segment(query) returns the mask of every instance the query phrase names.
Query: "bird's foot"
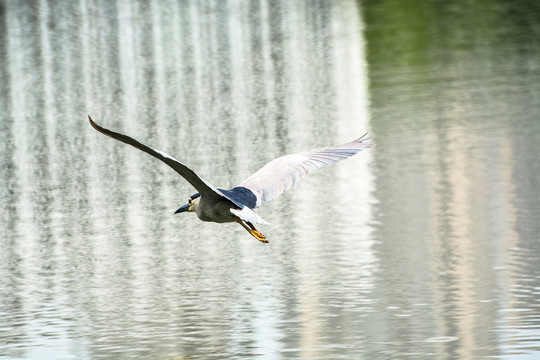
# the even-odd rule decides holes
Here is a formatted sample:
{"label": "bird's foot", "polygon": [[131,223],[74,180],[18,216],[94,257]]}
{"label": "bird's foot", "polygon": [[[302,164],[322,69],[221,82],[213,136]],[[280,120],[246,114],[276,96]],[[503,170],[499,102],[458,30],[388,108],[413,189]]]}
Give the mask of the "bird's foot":
{"label": "bird's foot", "polygon": [[258,231],[253,229],[249,231],[251,235],[257,239],[258,240],[264,243],[268,243],[268,240],[265,238],[267,237]]}

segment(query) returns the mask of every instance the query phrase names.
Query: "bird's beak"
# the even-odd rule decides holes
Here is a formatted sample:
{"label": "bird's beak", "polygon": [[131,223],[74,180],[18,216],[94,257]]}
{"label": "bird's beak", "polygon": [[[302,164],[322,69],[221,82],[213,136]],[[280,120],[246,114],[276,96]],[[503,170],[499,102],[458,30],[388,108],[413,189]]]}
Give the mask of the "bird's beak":
{"label": "bird's beak", "polygon": [[188,211],[189,207],[189,204],[185,204],[175,211],[175,214],[183,212]]}

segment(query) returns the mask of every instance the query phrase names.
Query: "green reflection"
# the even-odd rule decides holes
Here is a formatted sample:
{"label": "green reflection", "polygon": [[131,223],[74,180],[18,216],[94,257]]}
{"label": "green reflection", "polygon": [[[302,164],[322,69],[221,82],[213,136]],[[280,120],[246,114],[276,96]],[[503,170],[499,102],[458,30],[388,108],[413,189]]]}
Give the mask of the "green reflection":
{"label": "green reflection", "polygon": [[[516,344],[516,351],[538,351],[540,344],[519,333],[505,333],[506,319],[500,312],[524,308],[534,313],[536,297],[528,286],[523,298],[508,293],[506,289],[519,288],[524,279],[537,278],[540,273],[538,242],[530,241],[540,229],[529,214],[538,214],[537,190],[540,186],[539,178],[540,168],[532,158],[540,152],[540,66],[540,6],[537,2],[479,1],[362,1],[366,29],[366,51],[369,69],[371,126],[377,142],[374,162],[376,210],[377,218],[374,249],[379,259],[380,270],[373,294],[380,300],[377,313],[372,316],[374,343],[389,343],[403,351],[416,342],[415,351],[435,352],[463,358],[505,354],[508,344]],[[514,318],[513,329],[523,329],[535,319],[526,312],[524,316]],[[513,249],[523,247],[535,255],[526,262]],[[434,346],[430,338],[452,339]],[[369,346],[373,352],[387,350],[384,346]]]}

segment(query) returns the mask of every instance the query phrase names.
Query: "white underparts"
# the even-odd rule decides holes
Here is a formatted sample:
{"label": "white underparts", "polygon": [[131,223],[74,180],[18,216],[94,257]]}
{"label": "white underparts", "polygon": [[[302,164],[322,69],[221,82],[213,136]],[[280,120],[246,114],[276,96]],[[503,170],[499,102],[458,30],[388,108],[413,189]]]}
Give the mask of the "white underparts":
{"label": "white underparts", "polygon": [[241,209],[230,209],[231,212],[239,218],[244,221],[250,222],[251,223],[255,223],[259,224],[270,225],[270,224],[260,217],[252,210],[246,206],[245,206]]}

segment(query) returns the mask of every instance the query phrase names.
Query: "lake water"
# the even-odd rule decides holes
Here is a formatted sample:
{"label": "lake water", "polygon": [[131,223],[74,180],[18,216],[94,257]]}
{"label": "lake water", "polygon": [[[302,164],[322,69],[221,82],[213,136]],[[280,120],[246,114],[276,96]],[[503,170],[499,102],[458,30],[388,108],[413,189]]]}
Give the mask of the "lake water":
{"label": "lake water", "polygon": [[[525,1],[332,1],[30,1],[0,0],[0,219],[0,359],[538,359],[540,355],[540,3]],[[172,214],[194,191],[186,181],[154,158],[95,132],[87,122],[88,113],[101,125],[127,134],[175,156],[216,186],[232,187],[276,156],[349,141],[369,131],[376,146],[346,161],[314,172],[288,193],[256,211],[273,226],[259,226],[271,243],[262,245],[236,224],[201,223],[193,214]]]}

